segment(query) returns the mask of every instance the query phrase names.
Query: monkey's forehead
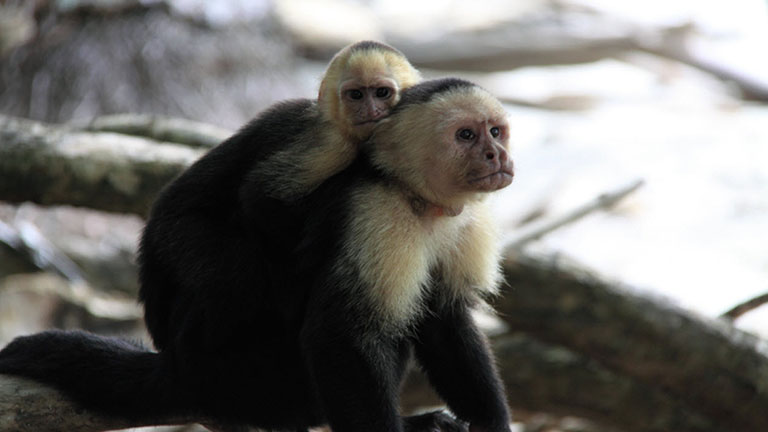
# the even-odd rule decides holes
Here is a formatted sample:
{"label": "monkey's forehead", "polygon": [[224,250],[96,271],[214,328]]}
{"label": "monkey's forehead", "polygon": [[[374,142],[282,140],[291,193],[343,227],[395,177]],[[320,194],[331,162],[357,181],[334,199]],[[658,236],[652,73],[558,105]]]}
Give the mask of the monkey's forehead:
{"label": "monkey's forehead", "polygon": [[420,79],[419,74],[402,55],[395,51],[373,50],[364,50],[352,52],[343,69],[344,73],[343,79],[348,79],[373,80],[383,77],[387,77],[392,78],[401,83],[406,82],[411,85]]}
{"label": "monkey's forehead", "polygon": [[340,82],[352,81],[353,80],[360,82],[362,84],[367,84],[375,82],[384,78],[392,78],[393,74],[388,64],[383,61],[376,61],[372,58],[368,58],[363,61],[349,64],[341,78]]}
{"label": "monkey's forehead", "polygon": [[455,117],[474,120],[479,122],[491,120],[501,122],[506,122],[508,116],[500,101],[488,92],[480,87],[474,86],[454,89],[436,95],[433,100],[428,103],[432,111],[441,114],[445,116],[444,120],[450,121]]}

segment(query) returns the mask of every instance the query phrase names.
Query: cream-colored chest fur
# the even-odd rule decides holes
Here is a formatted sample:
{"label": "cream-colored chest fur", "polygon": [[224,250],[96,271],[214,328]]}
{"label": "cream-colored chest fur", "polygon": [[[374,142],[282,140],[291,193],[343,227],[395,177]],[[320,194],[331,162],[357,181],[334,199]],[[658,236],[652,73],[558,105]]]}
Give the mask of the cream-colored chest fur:
{"label": "cream-colored chest fur", "polygon": [[387,322],[406,323],[416,316],[422,305],[423,298],[432,276],[439,272],[444,283],[436,287],[448,299],[463,296],[473,296],[482,291],[495,291],[499,278],[499,251],[496,233],[484,202],[469,203],[460,215],[452,217],[417,216],[413,213],[410,203],[398,190],[382,185],[363,187],[353,197],[353,217],[346,231],[344,262],[357,268],[366,287],[366,295]]}

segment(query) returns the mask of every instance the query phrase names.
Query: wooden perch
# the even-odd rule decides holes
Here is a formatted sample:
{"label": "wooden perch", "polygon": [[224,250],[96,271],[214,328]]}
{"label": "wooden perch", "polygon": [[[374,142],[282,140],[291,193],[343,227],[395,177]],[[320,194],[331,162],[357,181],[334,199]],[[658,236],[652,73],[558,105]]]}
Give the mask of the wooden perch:
{"label": "wooden perch", "polygon": [[768,430],[768,358],[765,354],[764,342],[721,321],[701,317],[671,305],[666,301],[655,300],[610,283],[584,270],[557,259],[535,259],[523,256],[508,258],[504,266],[507,285],[495,305],[502,318],[513,330],[524,331],[541,340],[561,345],[595,360],[608,370],[662,391],[704,416],[724,430],[733,432]]}
{"label": "wooden perch", "polygon": [[[583,270],[556,260],[518,256],[505,261],[506,289],[495,305],[503,320],[515,330],[526,332],[501,337],[494,342],[498,363],[507,386],[511,407],[585,417],[598,423],[631,432],[671,431],[728,432],[768,430],[768,390],[761,384],[768,381],[768,359],[761,353],[758,339],[721,322],[701,318],[660,301],[649,299],[610,284]],[[5,430],[9,416],[23,407],[38,406],[15,398],[22,390],[18,380],[0,376],[0,409],[0,430]],[[76,422],[94,421],[91,414],[54,404],[37,412],[25,407],[25,416],[36,418],[36,428],[19,430],[41,430],[46,417],[56,424],[64,417],[73,416]],[[439,403],[418,379],[406,387],[403,402],[408,407]],[[42,399],[51,394],[34,390],[40,385],[26,382],[23,389]],[[172,424],[180,419],[155,419],[156,424]],[[151,420],[143,420],[131,426],[146,425]],[[204,422],[200,419],[182,419],[191,422]]]}
{"label": "wooden perch", "polygon": [[[611,429],[627,432],[708,431],[721,431],[709,420],[685,407],[682,402],[667,395],[662,390],[610,371],[596,362],[563,347],[541,342],[525,334],[519,333],[500,337],[492,342],[501,374],[507,389],[508,400],[512,409],[548,413],[563,416],[579,416]],[[406,411],[417,407],[436,406],[441,404],[422,373],[417,371],[412,374],[404,388],[402,399]]]}
{"label": "wooden perch", "polygon": [[64,204],[88,207],[101,210],[145,215],[159,190],[175,176],[201,155],[204,151],[177,144],[162,143],[143,138],[104,132],[82,132],[63,126],[57,126],[12,117],[0,116],[0,179],[0,200],[12,202],[29,201],[44,205]]}
{"label": "wooden perch", "polygon": [[85,410],[55,390],[30,380],[0,374],[0,430],[19,432],[95,432],[136,427],[162,425],[173,425],[199,422],[203,419],[170,417],[166,418],[126,419],[106,417]]}

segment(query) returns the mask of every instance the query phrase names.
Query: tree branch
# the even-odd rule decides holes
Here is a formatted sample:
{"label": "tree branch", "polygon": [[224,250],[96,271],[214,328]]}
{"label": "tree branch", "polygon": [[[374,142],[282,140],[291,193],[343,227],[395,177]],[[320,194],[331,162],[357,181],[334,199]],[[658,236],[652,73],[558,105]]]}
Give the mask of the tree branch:
{"label": "tree branch", "polygon": [[[507,389],[508,401],[512,409],[548,413],[561,416],[576,416],[588,419],[602,426],[627,432],[684,432],[725,431],[701,415],[693,412],[680,401],[669,396],[662,390],[609,370],[593,360],[562,347],[542,342],[526,334],[517,333],[494,339],[493,345],[501,375]],[[442,404],[429,385],[425,375],[415,370],[410,377],[404,389],[402,400],[406,410],[427,406],[436,406]]]}
{"label": "tree branch", "polygon": [[86,129],[95,132],[112,132],[149,138],[154,140],[182,144],[194,147],[209,148],[213,147],[232,135],[232,131],[216,127],[208,124],[180,118],[173,118],[154,115],[130,114],[116,114],[98,117],[92,120]]}
{"label": "tree branch", "polygon": [[535,338],[564,346],[596,361],[607,369],[650,387],[659,389],[729,431],[768,430],[768,386],[768,362],[764,342],[723,322],[698,316],[669,304],[634,293],[622,286],[609,283],[582,269],[560,260],[517,256],[506,260],[505,267],[507,287],[495,304],[502,318],[513,330],[529,332]]}
{"label": "tree branch", "polygon": [[201,155],[203,151],[176,144],[162,143],[143,138],[103,132],[82,132],[63,126],[57,126],[0,115],[0,178],[0,200],[15,202],[31,201],[43,205],[67,204],[109,211],[145,215],[159,190],[175,176]]}
{"label": "tree branch", "polygon": [[0,374],[0,430],[19,432],[69,432],[73,431],[84,432],[96,432],[108,430],[147,426],[170,425],[204,422],[203,418],[182,418],[176,417],[135,419],[129,420],[102,416],[83,409],[56,390],[27,379]]}
{"label": "tree branch", "polygon": [[730,321],[734,321],[741,316],[767,303],[768,303],[768,292],[763,294],[739,304],[730,309],[726,312],[721,315],[721,317]]}

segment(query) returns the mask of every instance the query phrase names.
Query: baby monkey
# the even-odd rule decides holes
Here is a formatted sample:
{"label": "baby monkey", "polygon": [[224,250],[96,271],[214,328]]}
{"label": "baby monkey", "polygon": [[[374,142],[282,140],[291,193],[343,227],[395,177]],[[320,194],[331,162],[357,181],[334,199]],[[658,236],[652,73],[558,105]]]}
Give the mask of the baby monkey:
{"label": "baby monkey", "polygon": [[323,181],[347,166],[356,155],[358,145],[370,137],[374,127],[379,121],[388,116],[392,108],[399,102],[402,90],[417,84],[421,79],[419,72],[410,64],[403,54],[394,48],[378,42],[362,41],[344,48],[331,60],[320,86],[317,102],[306,109],[308,124],[300,123],[299,128],[289,128],[293,131],[299,131],[298,135],[283,136],[284,141],[273,144],[276,152],[262,159],[254,168],[251,174],[255,182],[259,182],[268,195],[286,201],[292,201],[317,187]]}

